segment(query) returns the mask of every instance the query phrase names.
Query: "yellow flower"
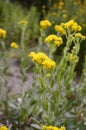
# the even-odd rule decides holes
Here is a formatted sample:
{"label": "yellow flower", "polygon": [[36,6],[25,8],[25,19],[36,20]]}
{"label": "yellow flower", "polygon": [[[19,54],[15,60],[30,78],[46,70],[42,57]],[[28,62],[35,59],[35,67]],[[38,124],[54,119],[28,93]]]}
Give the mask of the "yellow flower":
{"label": "yellow flower", "polygon": [[72,31],[81,31],[82,30],[81,26],[79,26],[75,21],[74,23],[71,27]]}
{"label": "yellow flower", "polygon": [[41,52],[38,53],[32,52],[28,55],[32,58],[32,60],[40,64],[42,64],[42,62],[46,59],[48,59],[47,55]]}
{"label": "yellow flower", "polygon": [[0,29],[0,38],[5,38],[7,33],[6,30],[2,29]]}
{"label": "yellow flower", "polygon": [[55,26],[55,31],[61,33],[61,34],[65,34],[65,32],[64,28],[60,27],[62,26],[56,25]]}
{"label": "yellow flower", "polygon": [[56,65],[56,63],[50,59],[45,60],[42,64],[44,69],[46,69],[46,70],[54,68]]}
{"label": "yellow flower", "polygon": [[41,52],[38,53],[32,52],[27,56],[30,56],[34,62],[38,63],[39,64],[45,69],[47,70],[55,67],[56,66],[55,62],[50,59],[47,55]]}
{"label": "yellow flower", "polygon": [[60,1],[59,4],[61,6],[65,5],[64,4],[64,2]]}
{"label": "yellow flower", "polygon": [[17,24],[22,25],[26,26],[28,23],[26,20],[20,20],[22,21],[18,21],[20,22]]}
{"label": "yellow flower", "polygon": [[9,129],[5,126],[1,126],[0,129],[1,130],[7,130]]}
{"label": "yellow flower", "polygon": [[59,2],[58,8],[61,9],[63,8],[64,2],[60,1],[62,2]]}
{"label": "yellow flower", "polygon": [[46,20],[42,20],[41,22],[40,20],[40,27],[43,29],[45,29],[51,26],[51,25],[50,21]]}
{"label": "yellow flower", "polygon": [[37,54],[35,52],[31,52],[28,56],[32,58]]}
{"label": "yellow flower", "polygon": [[17,49],[19,46],[14,42],[13,41],[10,45],[10,47]]}
{"label": "yellow flower", "polygon": [[67,14],[63,14],[63,18],[66,19],[67,18]]}
{"label": "yellow flower", "polygon": [[61,26],[63,26],[65,29],[70,27],[74,24],[74,20],[71,20],[65,23],[62,23]]}
{"label": "yellow flower", "polygon": [[65,23],[62,23],[61,26],[66,29],[69,28],[73,31],[81,31],[82,30],[81,26],[80,26],[73,20],[71,20]]}
{"label": "yellow flower", "polygon": [[84,36],[80,33],[76,33],[75,36],[75,38],[79,38],[84,40],[86,37]]}
{"label": "yellow flower", "polygon": [[42,130],[66,130],[66,128],[62,126],[60,128],[53,126],[42,126]]}
{"label": "yellow flower", "polygon": [[47,43],[51,43],[54,42],[56,46],[60,46],[63,42],[62,38],[57,36],[58,35],[51,34],[53,35],[49,35],[49,36],[45,38],[45,42]]}

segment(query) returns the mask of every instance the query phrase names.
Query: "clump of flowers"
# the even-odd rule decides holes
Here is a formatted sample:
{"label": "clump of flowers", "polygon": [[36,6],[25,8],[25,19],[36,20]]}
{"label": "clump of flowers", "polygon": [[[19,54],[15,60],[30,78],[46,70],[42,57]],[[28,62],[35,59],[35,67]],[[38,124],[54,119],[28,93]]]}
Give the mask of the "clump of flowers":
{"label": "clump of flowers", "polygon": [[54,68],[56,65],[56,63],[52,60],[45,54],[41,52],[38,53],[32,52],[28,55],[32,58],[32,60],[40,65],[45,69],[47,70],[50,69]]}
{"label": "clump of flowers", "polygon": [[63,29],[60,25],[55,25],[55,30],[56,32],[61,34],[64,35],[65,33],[64,27]]}
{"label": "clump of flowers", "polygon": [[71,20],[65,23],[61,23],[61,26],[65,29],[70,29],[73,33],[74,31],[77,32],[82,30],[82,29],[80,25],[78,25],[78,23],[73,20]]}
{"label": "clump of flowers", "polygon": [[80,33],[76,33],[75,35],[75,39],[76,38],[80,39],[85,40],[86,37],[84,36]]}
{"label": "clump of flowers", "polygon": [[3,29],[0,28],[0,38],[6,38],[7,31]]}
{"label": "clump of flowers", "polygon": [[18,43],[13,42],[10,44],[10,48],[11,47],[16,49],[20,47],[16,44]]}
{"label": "clump of flowers", "polygon": [[44,20],[40,21],[40,27],[43,29],[45,29],[51,26],[51,22],[48,20]]}
{"label": "clump of flowers", "polygon": [[7,130],[9,129],[5,126],[1,126],[0,129],[1,130]]}
{"label": "clump of flowers", "polygon": [[62,125],[59,129],[59,127],[51,126],[42,126],[42,130],[65,130],[67,129],[63,126]]}
{"label": "clump of flowers", "polygon": [[51,35],[47,35],[49,36],[45,38],[45,42],[50,44],[50,43],[54,42],[56,46],[60,46],[63,42],[62,38],[56,35],[52,34]]}

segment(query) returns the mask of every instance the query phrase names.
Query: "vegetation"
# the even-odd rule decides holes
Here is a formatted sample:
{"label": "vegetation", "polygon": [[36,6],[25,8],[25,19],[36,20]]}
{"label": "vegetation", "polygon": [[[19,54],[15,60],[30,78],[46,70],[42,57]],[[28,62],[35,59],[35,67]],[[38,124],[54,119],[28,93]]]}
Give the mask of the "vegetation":
{"label": "vegetation", "polygon": [[[84,22],[80,21],[78,10],[78,6],[81,7],[81,3],[76,3],[78,2],[71,0],[73,1],[65,2],[61,1],[54,4],[51,9],[51,1],[49,1],[49,12],[46,12],[46,6],[43,5],[42,10],[44,16],[42,20],[40,20],[40,16],[36,9],[33,5],[29,10],[23,8],[17,4],[14,4],[0,1],[0,12],[1,16],[0,23],[0,85],[0,130],[59,130],[86,130],[86,99],[85,101],[86,95],[86,58],[85,51],[81,52],[82,46],[85,46],[86,39],[85,32],[85,20],[83,16]],[[10,89],[8,86],[9,77],[13,75],[10,72],[10,62],[15,60],[19,62],[18,67],[21,81],[19,85],[20,91],[15,93],[10,90],[15,87],[16,81]],[[82,74],[78,78],[76,69],[78,64],[81,65],[79,61],[80,57],[79,53],[83,53],[84,57],[83,67]],[[31,71],[32,75],[32,84],[28,84],[27,91],[24,87],[27,80],[28,82],[28,76]],[[73,14],[78,17],[76,19],[72,13],[71,6],[74,7],[75,12],[77,12]],[[63,17],[64,12],[67,17]],[[81,14],[85,15],[85,11]]]}

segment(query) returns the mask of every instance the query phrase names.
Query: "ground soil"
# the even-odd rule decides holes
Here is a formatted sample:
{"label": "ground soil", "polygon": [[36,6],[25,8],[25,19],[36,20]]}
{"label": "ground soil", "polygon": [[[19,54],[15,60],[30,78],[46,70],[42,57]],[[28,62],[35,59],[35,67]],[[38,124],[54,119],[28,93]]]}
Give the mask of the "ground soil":
{"label": "ground soil", "polygon": [[[12,61],[11,59],[9,70],[8,82],[7,87],[9,87],[11,90],[11,92],[16,93],[20,92],[22,84],[22,78],[20,73],[20,69],[19,65],[15,59],[13,59]],[[27,79],[24,83],[23,85],[24,89],[25,90],[26,90],[32,86],[32,73],[30,72],[26,73],[25,74],[27,78]]]}

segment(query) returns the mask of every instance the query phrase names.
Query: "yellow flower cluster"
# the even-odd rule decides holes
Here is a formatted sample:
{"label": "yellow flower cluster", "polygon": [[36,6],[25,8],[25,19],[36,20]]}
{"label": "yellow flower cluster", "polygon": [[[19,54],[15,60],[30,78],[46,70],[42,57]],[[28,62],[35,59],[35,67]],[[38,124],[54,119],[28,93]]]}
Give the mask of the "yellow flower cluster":
{"label": "yellow flower cluster", "polygon": [[0,29],[0,38],[5,38],[7,33],[6,30],[2,29]]}
{"label": "yellow flower cluster", "polygon": [[85,35],[84,37],[81,33],[76,33],[75,36],[75,38],[77,38],[85,40],[86,39]]}
{"label": "yellow flower cluster", "polygon": [[33,61],[41,65],[42,65],[43,68],[47,70],[50,69],[54,68],[56,65],[56,63],[50,59],[47,55],[41,52],[38,53],[32,52],[28,55],[31,57]]}
{"label": "yellow flower cluster", "polygon": [[40,27],[43,29],[45,29],[51,26],[51,24],[49,20],[44,20],[40,21]]}
{"label": "yellow flower cluster", "polygon": [[45,60],[42,64],[44,69],[46,69],[46,70],[54,68],[56,66],[55,62],[48,58],[48,59]]}
{"label": "yellow flower cluster", "polygon": [[28,23],[26,20],[20,20],[22,21],[18,21],[20,22],[17,24],[22,25],[26,26]]}
{"label": "yellow flower cluster", "polygon": [[46,43],[50,43],[54,42],[56,46],[60,46],[63,42],[62,38],[57,36],[57,35],[52,34],[50,35],[49,36],[45,38],[45,41]]}
{"label": "yellow flower cluster", "polygon": [[19,46],[14,42],[13,41],[10,45],[10,47],[17,49]]}
{"label": "yellow flower cluster", "polygon": [[64,35],[65,33],[64,27],[63,29],[60,25],[55,25],[55,31]]}
{"label": "yellow flower cluster", "polygon": [[63,8],[64,2],[60,1],[58,5],[58,8],[61,9]]}
{"label": "yellow flower cluster", "polygon": [[73,20],[71,20],[65,23],[62,23],[61,26],[66,29],[69,28],[73,31],[81,31],[82,30],[81,26],[80,26]]}
{"label": "yellow flower cluster", "polygon": [[48,126],[44,126],[43,125],[42,130],[66,130],[66,128],[62,126],[62,127],[59,128],[54,126],[50,126],[46,127]]}
{"label": "yellow flower cluster", "polygon": [[69,61],[71,62],[72,61],[76,63],[78,62],[78,58],[77,55],[75,55],[71,53],[69,53]]}
{"label": "yellow flower cluster", "polygon": [[5,126],[1,126],[0,129],[1,130],[7,130],[9,129]]}

